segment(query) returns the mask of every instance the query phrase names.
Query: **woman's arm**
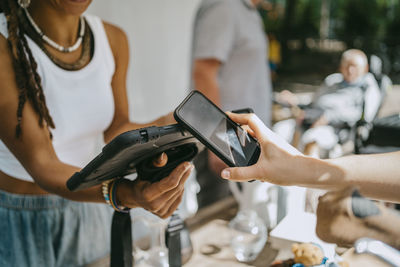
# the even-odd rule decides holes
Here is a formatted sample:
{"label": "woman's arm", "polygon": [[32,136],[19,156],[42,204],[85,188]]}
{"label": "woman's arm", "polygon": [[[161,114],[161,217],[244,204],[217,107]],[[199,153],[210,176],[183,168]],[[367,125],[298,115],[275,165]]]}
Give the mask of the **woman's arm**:
{"label": "woman's arm", "polygon": [[[47,127],[40,127],[38,123],[39,119],[30,102],[26,102],[23,112],[23,119],[21,123],[22,135],[17,139],[15,133],[17,121],[16,113],[18,102],[18,89],[9,49],[5,38],[0,35],[0,138],[24,167],[37,184],[46,191],[73,200],[105,203],[99,186],[76,192],[69,191],[66,187],[66,182],[79,168],[61,162],[54,151]],[[181,199],[183,191],[183,186],[193,167],[190,163],[186,162],[177,167],[168,177],[157,183],[152,184],[139,180],[120,183],[117,189],[117,200],[120,205],[132,208],[140,206],[162,217],[167,217],[175,210]],[[0,179],[0,183],[5,182]]]}
{"label": "woman's arm", "polygon": [[105,30],[114,56],[115,64],[115,72],[111,83],[114,97],[115,111],[113,120],[110,126],[104,133],[104,138],[106,142],[110,141],[116,136],[124,132],[135,129],[151,126],[158,126],[176,123],[171,113],[161,117],[154,121],[143,124],[132,123],[129,119],[129,112],[126,83],[129,60],[129,46],[127,37],[123,30],[113,25],[106,23],[104,23]]}
{"label": "woman's arm", "polygon": [[363,195],[373,198],[383,200],[392,201],[400,203],[400,151],[398,152],[364,155],[356,155],[326,160],[326,162],[340,168],[344,172],[343,180],[350,184],[358,187]]}
{"label": "woman's arm", "polygon": [[61,195],[70,199],[101,202],[101,192],[99,188],[94,188],[78,194],[70,192],[66,189],[65,184],[66,180],[75,172],[80,170],[78,168],[60,162],[53,148],[47,127],[40,127],[38,124],[39,119],[30,102],[27,102],[23,110],[23,119],[21,123],[22,130],[22,134],[20,138],[16,138],[15,131],[17,122],[17,118],[16,114],[18,102],[18,92],[15,75],[9,50],[6,39],[0,35],[0,126],[0,138],[20,162],[40,187],[49,192]]}
{"label": "woman's arm", "polygon": [[[282,185],[294,185],[325,189],[331,189],[340,188],[351,185],[357,186],[363,195],[370,197],[390,201],[400,202],[400,152],[370,155],[357,155],[344,157],[336,159],[322,160],[304,156],[296,152],[286,143],[281,143],[282,139],[278,137],[267,128],[255,114],[236,114],[228,113],[232,119],[240,124],[249,126],[258,140],[261,146],[261,153],[258,162],[254,165],[248,167],[234,168],[228,168],[222,171],[221,175],[223,178],[238,181],[247,181],[252,179],[256,179]],[[280,142],[280,146],[276,145]]]}

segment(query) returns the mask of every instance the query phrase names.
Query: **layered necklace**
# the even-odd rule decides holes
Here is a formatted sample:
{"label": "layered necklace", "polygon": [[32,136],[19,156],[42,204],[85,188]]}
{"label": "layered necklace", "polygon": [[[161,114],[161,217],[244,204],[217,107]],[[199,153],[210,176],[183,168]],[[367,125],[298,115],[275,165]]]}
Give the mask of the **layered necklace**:
{"label": "layered necklace", "polygon": [[82,42],[83,37],[85,34],[85,24],[84,20],[82,16],[80,18],[80,28],[79,35],[76,41],[73,45],[69,47],[65,47],[58,44],[45,35],[39,27],[34,21],[27,9],[28,8],[23,8],[24,11],[30,23],[37,33],[38,33],[42,40],[52,47],[63,53],[69,53],[77,50],[80,46]]}

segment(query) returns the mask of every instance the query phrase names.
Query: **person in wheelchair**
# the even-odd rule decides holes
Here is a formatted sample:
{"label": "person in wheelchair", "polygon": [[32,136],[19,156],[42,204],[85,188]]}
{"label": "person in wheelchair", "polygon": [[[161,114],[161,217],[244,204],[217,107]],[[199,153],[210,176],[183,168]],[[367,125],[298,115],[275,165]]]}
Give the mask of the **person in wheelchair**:
{"label": "person in wheelchair", "polygon": [[[378,84],[373,74],[369,73],[368,59],[363,51],[356,49],[351,49],[344,52],[342,55],[339,69],[341,73],[334,73],[325,78],[324,84],[317,91],[311,104],[307,106],[298,106],[303,110],[297,115],[298,129],[302,134],[300,138],[299,146],[306,154],[321,157],[331,157],[334,151],[341,156],[341,151],[334,150],[335,147],[340,149],[339,143],[343,143],[349,139],[350,131],[360,119],[370,122],[374,119],[379,109],[382,97]],[[296,104],[296,100],[291,93],[286,92],[280,96],[281,100],[290,104]]]}

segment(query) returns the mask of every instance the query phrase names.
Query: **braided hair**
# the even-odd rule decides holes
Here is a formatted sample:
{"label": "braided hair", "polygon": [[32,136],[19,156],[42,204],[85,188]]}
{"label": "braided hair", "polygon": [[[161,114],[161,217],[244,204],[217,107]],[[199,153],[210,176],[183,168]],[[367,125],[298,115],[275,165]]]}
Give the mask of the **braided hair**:
{"label": "braided hair", "polygon": [[[19,138],[22,133],[22,124],[21,126],[24,106],[27,100],[32,104],[33,108],[39,117],[38,123],[40,127],[55,128],[53,120],[49,113],[46,102],[41,83],[41,79],[37,71],[37,64],[28,45],[25,35],[26,32],[22,20],[22,10],[18,5],[16,0],[0,0],[0,12],[4,12],[7,20],[8,30],[8,43],[11,53],[18,91],[18,106],[16,114],[17,118],[17,125],[15,131],[16,137]],[[49,129],[50,136],[51,138],[51,133]]]}

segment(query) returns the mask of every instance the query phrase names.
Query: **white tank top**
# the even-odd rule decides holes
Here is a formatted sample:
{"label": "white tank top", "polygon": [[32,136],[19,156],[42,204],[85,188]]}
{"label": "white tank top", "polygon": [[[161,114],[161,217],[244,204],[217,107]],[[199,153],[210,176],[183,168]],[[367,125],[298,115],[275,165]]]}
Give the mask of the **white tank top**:
{"label": "white tank top", "polygon": [[[94,53],[90,63],[81,70],[73,71],[67,71],[54,64],[38,46],[27,36],[28,43],[38,66],[38,72],[42,80],[42,85],[48,109],[54,121],[56,128],[51,130],[53,135],[52,143],[57,155],[62,162],[79,167],[83,167],[99,153],[103,132],[111,123],[114,113],[114,104],[111,83],[115,68],[113,55],[101,19],[94,16],[86,15],[85,17],[92,31],[94,38]],[[33,179],[0,139],[0,170],[10,176],[22,180],[33,181]],[[0,32],[3,36],[8,37],[6,17],[1,12],[0,17]],[[26,130],[23,134],[29,134]]]}

